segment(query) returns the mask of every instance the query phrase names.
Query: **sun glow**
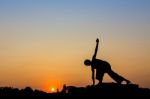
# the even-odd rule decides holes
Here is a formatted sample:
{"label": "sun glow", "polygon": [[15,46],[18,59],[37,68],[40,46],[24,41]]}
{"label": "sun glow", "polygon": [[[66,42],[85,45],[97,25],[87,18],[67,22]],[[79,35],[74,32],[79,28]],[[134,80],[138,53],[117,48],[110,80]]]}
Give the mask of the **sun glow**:
{"label": "sun glow", "polygon": [[56,90],[53,86],[51,89],[51,92],[56,92]]}

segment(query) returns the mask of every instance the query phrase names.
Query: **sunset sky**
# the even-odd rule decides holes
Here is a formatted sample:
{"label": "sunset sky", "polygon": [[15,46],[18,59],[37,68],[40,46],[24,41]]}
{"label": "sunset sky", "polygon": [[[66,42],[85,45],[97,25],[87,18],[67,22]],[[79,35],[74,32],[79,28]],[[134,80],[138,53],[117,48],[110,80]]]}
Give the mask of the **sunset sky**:
{"label": "sunset sky", "polygon": [[[86,67],[84,64],[84,59],[91,59],[94,52],[96,41],[95,43],[96,38],[100,38],[100,43],[97,58],[99,58],[108,61],[111,65],[113,70],[128,79],[133,83],[137,84],[141,87],[146,87],[150,88],[150,0],[0,0],[0,86],[10,86],[19,88],[23,88],[29,86],[35,89],[41,89],[39,90],[49,91],[52,87],[62,89],[63,84],[75,86],[86,86],[92,84],[90,67]],[[106,74],[104,78],[104,82],[115,82]]]}

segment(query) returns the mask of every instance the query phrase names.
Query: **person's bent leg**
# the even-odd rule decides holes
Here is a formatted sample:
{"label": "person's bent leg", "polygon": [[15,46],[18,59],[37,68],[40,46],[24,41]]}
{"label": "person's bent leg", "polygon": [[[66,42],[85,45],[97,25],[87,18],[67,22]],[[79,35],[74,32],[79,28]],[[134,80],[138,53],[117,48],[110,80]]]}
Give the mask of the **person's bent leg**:
{"label": "person's bent leg", "polygon": [[96,79],[99,81],[97,85],[101,85],[102,83],[103,78],[104,74],[102,71],[102,73],[98,72],[96,74]]}

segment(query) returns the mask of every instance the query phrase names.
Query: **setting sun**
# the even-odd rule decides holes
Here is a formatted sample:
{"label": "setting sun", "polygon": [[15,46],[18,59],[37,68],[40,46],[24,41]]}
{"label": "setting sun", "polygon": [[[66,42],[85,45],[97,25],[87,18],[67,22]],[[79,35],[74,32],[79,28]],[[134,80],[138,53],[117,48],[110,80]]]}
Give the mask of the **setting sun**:
{"label": "setting sun", "polygon": [[51,92],[55,92],[57,90],[54,88],[55,87],[51,88]]}

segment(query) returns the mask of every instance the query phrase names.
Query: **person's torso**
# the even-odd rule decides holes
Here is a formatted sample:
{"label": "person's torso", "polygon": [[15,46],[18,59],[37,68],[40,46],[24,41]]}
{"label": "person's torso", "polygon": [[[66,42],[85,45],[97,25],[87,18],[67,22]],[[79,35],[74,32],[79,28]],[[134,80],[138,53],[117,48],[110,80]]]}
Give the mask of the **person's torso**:
{"label": "person's torso", "polygon": [[109,63],[105,61],[98,59],[93,59],[92,62],[92,66],[98,71],[105,72],[110,70],[111,68]]}

